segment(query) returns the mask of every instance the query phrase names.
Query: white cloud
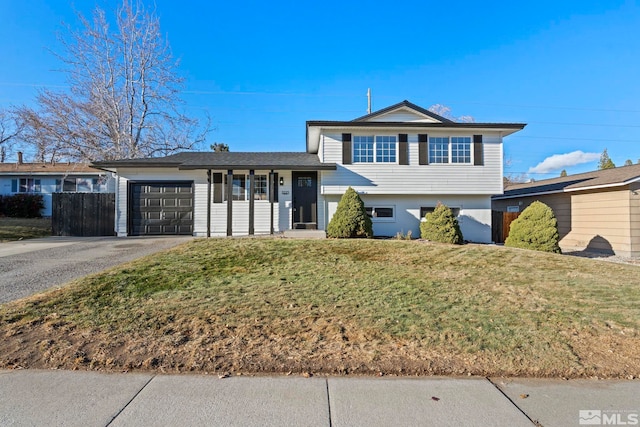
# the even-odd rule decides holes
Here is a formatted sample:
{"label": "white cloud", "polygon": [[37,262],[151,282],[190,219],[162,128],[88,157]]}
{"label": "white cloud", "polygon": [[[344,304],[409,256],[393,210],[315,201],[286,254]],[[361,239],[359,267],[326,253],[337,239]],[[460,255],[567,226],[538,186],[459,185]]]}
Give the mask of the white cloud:
{"label": "white cloud", "polygon": [[581,151],[575,151],[567,154],[555,154],[545,159],[537,165],[529,169],[528,173],[546,173],[558,171],[573,166],[594,161],[599,159],[600,155],[599,153],[585,153]]}

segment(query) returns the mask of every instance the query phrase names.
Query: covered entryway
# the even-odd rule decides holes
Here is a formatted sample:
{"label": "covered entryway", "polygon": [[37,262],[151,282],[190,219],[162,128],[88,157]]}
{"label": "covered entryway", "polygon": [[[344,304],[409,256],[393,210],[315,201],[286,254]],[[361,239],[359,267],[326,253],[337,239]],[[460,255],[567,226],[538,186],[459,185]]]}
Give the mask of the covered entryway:
{"label": "covered entryway", "polygon": [[293,220],[292,229],[317,229],[317,171],[310,171],[300,172],[292,171],[293,203]]}
{"label": "covered entryway", "polygon": [[179,182],[131,182],[129,189],[129,235],[193,235],[193,181],[181,181]]}

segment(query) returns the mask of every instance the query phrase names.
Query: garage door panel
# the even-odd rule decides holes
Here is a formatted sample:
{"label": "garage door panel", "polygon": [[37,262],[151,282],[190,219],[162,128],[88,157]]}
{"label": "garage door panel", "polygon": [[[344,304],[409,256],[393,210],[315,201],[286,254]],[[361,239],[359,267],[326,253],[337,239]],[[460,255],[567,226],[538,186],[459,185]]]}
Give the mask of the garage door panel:
{"label": "garage door panel", "polygon": [[130,234],[134,235],[193,234],[193,186],[191,182],[156,182],[152,183],[131,183],[130,225],[131,227]]}

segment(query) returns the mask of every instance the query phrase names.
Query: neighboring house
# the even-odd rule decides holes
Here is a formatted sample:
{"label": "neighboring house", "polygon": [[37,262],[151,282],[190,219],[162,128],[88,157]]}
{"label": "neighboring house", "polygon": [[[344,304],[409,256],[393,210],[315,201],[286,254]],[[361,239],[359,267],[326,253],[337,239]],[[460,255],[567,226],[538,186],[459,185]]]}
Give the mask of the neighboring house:
{"label": "neighboring house", "polygon": [[518,212],[523,210],[534,201],[538,200],[550,206],[556,215],[560,237],[560,245],[563,250],[587,250],[636,257],[640,257],[640,165],[631,165],[527,183],[510,185],[503,194],[493,197],[492,205],[494,210],[505,212]]}
{"label": "neighboring house", "polygon": [[147,234],[192,234],[196,236],[246,235],[279,232],[291,229],[314,229],[325,230],[343,193],[350,185],[358,192],[373,220],[374,235],[392,236],[400,232],[419,236],[419,220],[440,202],[450,206],[458,216],[465,239],[480,242],[491,242],[491,195],[502,193],[503,137],[522,129],[525,124],[473,123],[456,123],[404,100],[403,102],[351,121],[307,121],[306,153],[265,152],[261,153],[219,152],[181,153],[165,157],[104,162],[96,162],[93,166],[117,173],[116,231],[119,236]]}
{"label": "neighboring house", "polygon": [[72,163],[23,163],[22,154],[18,153],[18,163],[0,163],[0,195],[11,195],[20,193],[42,194],[45,207],[40,214],[47,217],[52,215],[52,193],[57,192],[115,192],[115,182],[110,173],[96,169],[84,164]]}

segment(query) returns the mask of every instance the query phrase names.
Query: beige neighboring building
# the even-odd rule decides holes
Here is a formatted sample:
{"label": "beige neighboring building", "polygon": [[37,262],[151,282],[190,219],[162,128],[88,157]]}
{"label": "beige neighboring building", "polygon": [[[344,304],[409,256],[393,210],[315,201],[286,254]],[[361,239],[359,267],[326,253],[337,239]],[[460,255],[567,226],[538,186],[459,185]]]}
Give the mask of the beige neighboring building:
{"label": "beige neighboring building", "polygon": [[557,218],[560,237],[560,245],[563,250],[584,250],[608,253],[629,257],[640,257],[640,164],[610,169],[508,186],[502,195],[492,197],[492,210],[506,212],[520,212],[535,200],[539,200],[552,208]]}

